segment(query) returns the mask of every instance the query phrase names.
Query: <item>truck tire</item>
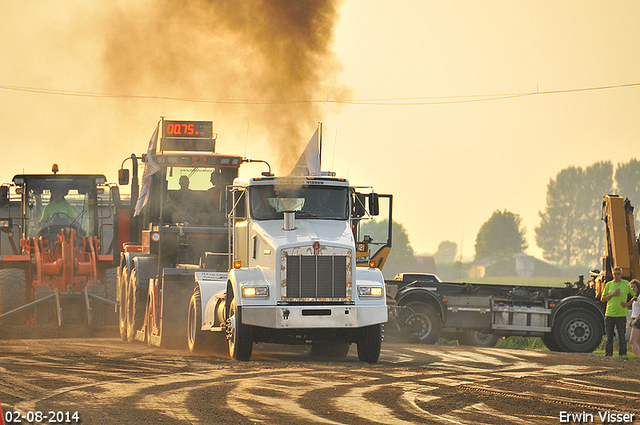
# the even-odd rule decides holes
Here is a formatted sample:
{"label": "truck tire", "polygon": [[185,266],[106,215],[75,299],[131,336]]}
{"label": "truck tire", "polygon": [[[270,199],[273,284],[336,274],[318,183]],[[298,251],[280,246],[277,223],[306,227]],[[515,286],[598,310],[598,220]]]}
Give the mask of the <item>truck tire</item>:
{"label": "truck tire", "polygon": [[496,335],[479,331],[469,330],[471,331],[464,331],[462,335],[457,341],[462,345],[470,346],[487,347],[494,347],[499,339]]}
{"label": "truck tire", "polygon": [[214,332],[201,330],[202,319],[201,294],[199,287],[196,287],[190,301],[188,313],[187,330],[188,347],[191,352],[196,353],[203,353],[211,350],[214,344]]}
{"label": "truck tire", "polygon": [[253,345],[252,332],[251,327],[243,324],[237,305],[234,297],[229,305],[229,316],[226,321],[226,333],[229,355],[233,360],[248,361],[251,357]]}
{"label": "truck tire", "polygon": [[127,276],[128,272],[127,266],[123,266],[118,280],[117,287],[119,302],[118,311],[119,331],[121,338],[125,341],[127,341],[127,309],[126,305],[127,301],[127,296],[128,280]]}
{"label": "truck tire", "polygon": [[553,332],[549,333],[545,333],[541,338],[545,346],[551,351],[556,352],[560,352],[562,351],[556,341],[555,336]]}
{"label": "truck tire", "polygon": [[377,362],[380,355],[382,339],[382,325],[380,324],[366,326],[362,331],[361,336],[357,343],[357,347],[358,357],[360,361],[366,362],[373,364]]}
{"label": "truck tire", "polygon": [[443,327],[441,318],[434,308],[426,304],[419,302],[409,302],[406,307],[401,309],[399,316],[404,324],[408,327],[411,334],[411,342],[417,342],[423,344],[435,344],[440,337]]}
{"label": "truck tire", "polygon": [[128,286],[126,307],[127,307],[126,315],[127,319],[127,341],[134,342],[137,331],[141,329],[144,322],[144,318],[146,311],[146,302],[148,291],[148,283],[144,284],[137,279],[137,272],[135,267],[131,272]]}
{"label": "truck tire", "polygon": [[333,359],[345,359],[348,355],[350,347],[350,343],[332,343],[324,341],[314,341],[311,345],[310,355],[316,357],[321,357]]}
{"label": "truck tire", "polygon": [[[26,283],[25,271],[21,269],[10,268],[0,270],[0,314],[8,312],[27,304]],[[22,312],[6,318],[2,321],[0,326],[23,324],[26,322],[26,314]]]}
{"label": "truck tire", "polygon": [[603,333],[603,327],[589,311],[582,309],[572,309],[564,314],[557,320],[553,330],[556,343],[560,351],[588,353],[593,352],[601,344]]}

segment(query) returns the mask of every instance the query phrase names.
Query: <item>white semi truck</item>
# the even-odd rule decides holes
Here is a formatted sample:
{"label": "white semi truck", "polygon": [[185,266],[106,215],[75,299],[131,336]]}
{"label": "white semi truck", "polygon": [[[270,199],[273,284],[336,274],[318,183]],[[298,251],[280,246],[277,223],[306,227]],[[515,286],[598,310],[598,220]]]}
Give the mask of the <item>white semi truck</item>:
{"label": "white semi truck", "polygon": [[[359,235],[360,223],[377,214],[383,199],[391,212],[391,195],[378,195],[369,188],[353,188],[346,179],[327,176],[305,177],[275,177],[269,172],[254,178],[238,178],[238,168],[247,159],[213,152],[211,123],[161,120],[158,147],[144,159],[153,161],[158,170],[147,180],[149,200],[140,218],[132,219],[131,243],[123,243],[119,275],[120,328],[123,339],[144,341],[157,346],[188,346],[191,351],[206,351],[216,344],[227,344],[230,358],[249,361],[255,342],[311,345],[311,352],[336,357],[346,357],[351,343],[357,344],[359,360],[375,364],[380,354],[383,324],[388,319],[384,279],[379,268],[385,261],[391,245],[390,236],[372,256],[368,249],[376,244],[368,235]],[[217,190],[210,190],[212,182]]]}

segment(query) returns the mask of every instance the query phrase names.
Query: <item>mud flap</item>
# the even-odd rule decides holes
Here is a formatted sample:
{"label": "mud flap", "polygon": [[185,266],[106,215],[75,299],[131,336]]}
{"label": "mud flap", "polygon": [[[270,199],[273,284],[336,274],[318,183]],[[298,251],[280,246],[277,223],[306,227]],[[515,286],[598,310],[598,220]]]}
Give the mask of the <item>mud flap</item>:
{"label": "mud flap", "polygon": [[164,269],[160,292],[162,297],[161,302],[161,309],[160,332],[158,336],[150,335],[150,344],[164,348],[179,349],[188,349],[187,340],[187,324],[189,304],[195,283],[194,274],[195,270],[185,269]]}

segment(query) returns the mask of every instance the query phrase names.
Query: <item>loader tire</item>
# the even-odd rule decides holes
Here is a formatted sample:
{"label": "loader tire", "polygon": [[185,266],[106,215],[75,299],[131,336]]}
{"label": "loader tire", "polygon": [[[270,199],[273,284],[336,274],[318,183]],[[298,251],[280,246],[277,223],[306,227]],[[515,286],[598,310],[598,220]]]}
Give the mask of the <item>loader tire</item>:
{"label": "loader tire", "polygon": [[187,329],[188,347],[191,352],[196,353],[202,353],[211,351],[215,342],[215,333],[221,333],[219,332],[205,331],[201,330],[202,318],[202,308],[201,295],[199,287],[196,287],[190,300],[187,325]]}
{"label": "loader tire", "polygon": [[118,283],[117,268],[110,268],[105,271],[104,276],[104,281],[103,283],[105,287],[105,298],[109,300],[116,301],[116,296],[118,288]]}
{"label": "loader tire", "polygon": [[358,357],[360,361],[366,362],[373,364],[377,362],[380,355],[382,339],[382,324],[377,324],[375,325],[366,326],[362,331],[360,338],[357,343],[357,347]]}
{"label": "loader tire", "polygon": [[233,360],[247,361],[251,358],[253,345],[252,328],[242,323],[242,318],[234,297],[229,306],[229,316],[226,322],[226,332],[229,355]]}
{"label": "loader tire", "polygon": [[[25,271],[21,269],[10,268],[0,270],[0,314],[6,313],[27,304],[26,283]],[[26,312],[21,312],[8,317],[2,320],[1,326],[12,325],[25,324],[26,320]]]}
{"label": "loader tire", "polygon": [[127,341],[134,342],[137,331],[142,329],[146,311],[148,288],[148,282],[140,282],[137,278],[137,272],[135,268],[131,272],[127,294],[128,298],[126,304],[127,310],[126,314],[127,318]]}
{"label": "loader tire", "polygon": [[123,266],[119,278],[117,286],[117,292],[119,300],[118,312],[119,330],[120,335],[123,340],[127,342],[127,305],[128,271],[127,266]]}

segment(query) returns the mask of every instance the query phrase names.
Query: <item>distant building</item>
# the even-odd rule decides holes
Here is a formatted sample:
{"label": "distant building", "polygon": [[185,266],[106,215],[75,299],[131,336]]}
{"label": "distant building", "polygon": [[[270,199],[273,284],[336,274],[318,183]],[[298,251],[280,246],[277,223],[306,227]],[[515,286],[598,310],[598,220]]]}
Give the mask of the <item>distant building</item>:
{"label": "distant building", "polygon": [[475,261],[469,264],[468,273],[468,278],[499,277],[507,276],[520,277],[560,277],[562,271],[560,267],[554,265],[526,254],[516,254],[511,257],[498,259],[494,258],[486,258]]}

